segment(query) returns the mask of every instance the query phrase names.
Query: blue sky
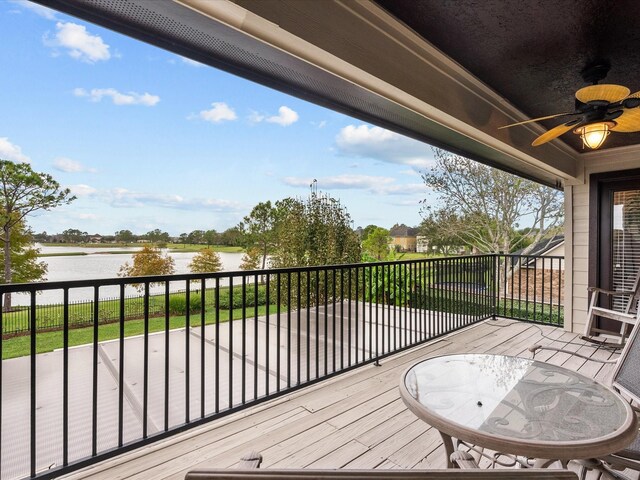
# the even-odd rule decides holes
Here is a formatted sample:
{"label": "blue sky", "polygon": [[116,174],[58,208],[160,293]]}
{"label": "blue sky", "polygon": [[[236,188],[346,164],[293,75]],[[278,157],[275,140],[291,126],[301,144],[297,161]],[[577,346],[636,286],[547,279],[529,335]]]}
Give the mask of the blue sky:
{"label": "blue sky", "polygon": [[257,202],[293,196],[307,196],[312,179],[318,179],[318,189],[342,200],[358,227],[374,223],[388,228],[395,223],[419,224],[420,201],[429,194],[419,175],[433,160],[429,146],[270,89],[76,19],[23,1],[4,0],[0,4],[0,61],[4,69],[0,79],[2,114],[0,118],[0,159],[29,162],[35,170],[49,173],[79,197],[70,205],[29,218],[29,225],[36,231],[58,232],[71,227],[94,233],[109,234],[125,228],[141,234],[157,227],[174,235],[200,228],[222,230],[237,224]]}

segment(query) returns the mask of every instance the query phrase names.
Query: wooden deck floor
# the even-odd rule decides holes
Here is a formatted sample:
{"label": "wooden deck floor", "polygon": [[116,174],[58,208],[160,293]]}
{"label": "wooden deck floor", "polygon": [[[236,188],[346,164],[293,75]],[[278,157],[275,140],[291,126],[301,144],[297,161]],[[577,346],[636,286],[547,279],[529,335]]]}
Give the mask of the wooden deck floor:
{"label": "wooden deck floor", "polygon": [[[463,352],[485,352],[529,357],[528,347],[536,343],[551,344],[601,358],[608,358],[609,353],[584,344],[577,336],[557,328],[540,326],[509,320],[495,320],[481,323],[422,346],[386,359],[378,367],[369,365],[327,381],[219,420],[205,426],[139,450],[114,458],[73,474],[68,478],[113,479],[180,479],[189,470],[196,468],[232,468],[243,454],[251,450],[260,451],[264,457],[263,468],[443,468],[445,464],[444,452],[438,432],[409,412],[399,397],[398,382],[402,371],[417,360],[438,355]],[[612,367],[584,361],[566,354],[545,351],[538,355],[539,359],[580,371],[584,374],[602,380],[610,373]]]}

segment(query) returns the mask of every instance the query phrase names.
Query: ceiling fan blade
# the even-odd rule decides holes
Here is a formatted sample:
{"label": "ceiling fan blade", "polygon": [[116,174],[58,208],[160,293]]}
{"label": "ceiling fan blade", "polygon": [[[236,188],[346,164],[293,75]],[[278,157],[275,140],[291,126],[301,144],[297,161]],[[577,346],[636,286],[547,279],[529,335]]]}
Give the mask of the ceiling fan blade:
{"label": "ceiling fan blade", "polygon": [[639,91],[628,95],[626,98],[640,98],[640,91]]}
{"label": "ceiling fan blade", "polygon": [[628,96],[631,92],[627,87],[611,84],[600,84],[598,85],[593,85],[582,88],[576,92],[575,96],[580,102],[587,103],[590,101],[603,100],[612,103],[622,100]]}
{"label": "ceiling fan blade", "polygon": [[532,119],[511,124],[499,127],[497,129],[503,129],[525,124],[554,118],[558,117],[576,115],[580,115],[580,113],[574,112],[570,113],[562,113],[545,116]]}
{"label": "ceiling fan blade", "polygon": [[640,108],[636,108],[632,109],[625,109],[622,115],[614,120],[616,125],[610,129],[613,131],[620,132],[635,132],[640,131]]}
{"label": "ceiling fan blade", "polygon": [[538,146],[548,142],[573,129],[576,126],[572,124],[571,125],[561,124],[551,129],[538,137],[532,142],[532,146]]}

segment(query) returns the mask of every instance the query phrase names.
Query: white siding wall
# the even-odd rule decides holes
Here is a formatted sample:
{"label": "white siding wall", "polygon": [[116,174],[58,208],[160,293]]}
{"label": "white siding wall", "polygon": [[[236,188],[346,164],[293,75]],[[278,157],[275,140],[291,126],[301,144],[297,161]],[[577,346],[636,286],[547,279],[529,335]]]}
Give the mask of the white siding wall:
{"label": "white siding wall", "polygon": [[592,173],[596,173],[634,169],[640,168],[640,147],[626,149],[622,148],[612,152],[606,151],[583,154],[584,162],[584,174],[581,179],[581,183],[570,185],[565,188],[565,200],[567,208],[565,226],[565,266],[567,275],[565,285],[565,297],[571,300],[565,304],[565,329],[577,332],[583,332],[588,307],[587,292],[588,283],[589,217],[589,178]]}

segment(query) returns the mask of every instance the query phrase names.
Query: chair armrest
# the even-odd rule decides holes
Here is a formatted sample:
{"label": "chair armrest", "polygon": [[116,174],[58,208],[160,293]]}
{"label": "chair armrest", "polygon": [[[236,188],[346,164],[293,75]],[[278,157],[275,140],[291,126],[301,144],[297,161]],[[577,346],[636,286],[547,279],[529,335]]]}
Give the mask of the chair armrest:
{"label": "chair armrest", "polygon": [[456,465],[461,469],[478,469],[480,468],[473,456],[470,453],[458,450],[452,453],[450,457],[451,462]]}
{"label": "chair armrest", "polygon": [[618,295],[632,295],[636,292],[634,291],[625,290],[615,291],[609,290],[597,287],[588,287],[588,291],[591,292],[595,292],[613,296]]}
{"label": "chair armrest", "polygon": [[546,350],[559,352],[564,353],[581,358],[599,363],[606,364],[613,364],[617,362],[617,359],[613,359],[603,360],[594,358],[578,353],[577,352],[559,348],[540,345],[541,344],[536,344],[528,349],[532,354],[534,358],[536,353],[541,350]]}
{"label": "chair armrest", "polygon": [[256,451],[252,451],[242,456],[238,465],[238,468],[243,469],[258,469],[263,459],[262,455]]}

